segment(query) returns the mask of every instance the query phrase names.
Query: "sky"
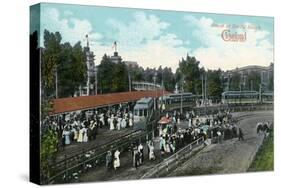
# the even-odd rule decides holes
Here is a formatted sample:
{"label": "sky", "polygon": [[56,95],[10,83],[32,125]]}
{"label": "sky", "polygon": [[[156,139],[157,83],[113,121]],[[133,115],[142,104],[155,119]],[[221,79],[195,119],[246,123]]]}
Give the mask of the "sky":
{"label": "sky", "polygon": [[[31,7],[31,22],[30,29],[32,33],[36,27],[36,24],[40,24],[40,46],[43,47],[43,34],[45,29],[54,32],[59,31],[62,36],[62,42],[69,42],[73,45],[79,41],[86,47],[86,33],[89,36],[90,46],[96,57],[95,64],[99,64],[104,54],[113,55],[113,43],[117,40],[117,51],[124,61],[135,61],[142,67],[158,68],[159,66],[166,67],[171,67],[174,72],[178,66],[179,61],[188,54],[195,57],[205,69],[217,69],[228,70],[249,65],[253,65],[268,66],[273,60],[274,42],[274,19],[270,17],[248,16],[217,14],[174,11],[170,11],[124,8],[118,8],[95,6],[72,5],[64,4],[44,3],[40,5],[40,23],[35,19],[39,17]],[[245,42],[229,41],[224,41],[221,35],[224,30],[229,30],[231,34],[243,34],[246,38]]]}

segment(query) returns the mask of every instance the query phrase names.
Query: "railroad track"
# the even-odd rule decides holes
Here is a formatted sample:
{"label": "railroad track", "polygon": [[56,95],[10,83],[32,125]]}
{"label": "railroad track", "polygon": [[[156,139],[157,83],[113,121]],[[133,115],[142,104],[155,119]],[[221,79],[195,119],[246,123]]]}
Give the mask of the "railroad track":
{"label": "railroad track", "polygon": [[[127,134],[125,134],[116,136],[112,135],[111,140],[100,145],[92,146],[85,146],[81,149],[69,152],[66,157],[52,164],[51,168],[53,172],[53,176],[48,179],[48,183],[56,182],[60,178],[68,176],[74,172],[81,172],[78,169],[84,168],[88,165],[96,165],[101,162],[104,162],[105,156],[107,151],[116,149],[122,147],[124,148],[130,146],[134,142],[142,138],[145,138],[148,133],[142,130],[136,130]],[[240,112],[242,108],[240,107],[233,108],[233,110],[236,111],[236,109],[241,108],[239,110]],[[242,116],[238,119],[243,118]],[[155,120],[152,121],[155,123]],[[244,109],[248,109],[248,107]]]}

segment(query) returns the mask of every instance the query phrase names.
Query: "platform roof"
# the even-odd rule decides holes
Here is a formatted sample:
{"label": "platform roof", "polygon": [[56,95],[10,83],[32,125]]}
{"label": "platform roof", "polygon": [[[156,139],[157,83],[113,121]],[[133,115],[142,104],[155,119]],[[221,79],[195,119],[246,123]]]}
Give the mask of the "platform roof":
{"label": "platform roof", "polygon": [[72,97],[66,98],[53,99],[52,101],[53,103],[53,107],[49,114],[51,115],[60,114],[64,113],[77,111],[82,110],[94,109],[96,108],[105,107],[122,103],[129,102],[133,102],[145,97],[155,97],[155,96],[159,97],[163,95],[169,94],[169,92],[161,90],[156,90],[158,91],[142,91],[122,92],[118,93],[104,94],[89,96]]}

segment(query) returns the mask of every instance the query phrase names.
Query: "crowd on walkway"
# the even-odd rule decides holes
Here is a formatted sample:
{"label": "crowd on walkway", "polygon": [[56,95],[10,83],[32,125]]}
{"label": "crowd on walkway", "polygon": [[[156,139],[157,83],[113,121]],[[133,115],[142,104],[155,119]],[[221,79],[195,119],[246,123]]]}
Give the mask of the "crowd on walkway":
{"label": "crowd on walkway", "polygon": [[120,104],[107,108],[102,108],[97,110],[93,110],[84,112],[77,112],[60,115],[56,117],[47,117],[43,122],[44,127],[43,131],[47,129],[51,129],[56,131],[61,144],[62,148],[66,145],[73,143],[81,143],[88,142],[92,140],[95,140],[99,132],[99,129],[104,128],[112,131],[115,130],[121,130],[121,129],[133,127],[133,121],[132,104]]}

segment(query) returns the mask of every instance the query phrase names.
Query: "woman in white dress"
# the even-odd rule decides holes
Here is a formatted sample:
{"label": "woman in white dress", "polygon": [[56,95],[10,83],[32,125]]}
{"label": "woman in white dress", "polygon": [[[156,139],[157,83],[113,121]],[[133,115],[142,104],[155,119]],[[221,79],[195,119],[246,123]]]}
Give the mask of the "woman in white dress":
{"label": "woman in white dress", "polygon": [[126,121],[124,117],[121,122],[121,126],[122,128],[126,128]]}
{"label": "woman in white dress", "polygon": [[121,126],[121,119],[122,118],[118,117],[117,124],[117,130],[120,130]]}
{"label": "woman in white dress", "polygon": [[74,132],[74,139],[73,137],[74,141],[77,141],[78,137],[78,132],[75,126],[73,130]]}
{"label": "woman in white dress", "polygon": [[149,160],[155,160],[154,149],[153,143],[149,143]]}
{"label": "woman in white dress", "polygon": [[129,120],[129,126],[132,127],[133,125],[133,121],[131,117]]}
{"label": "woman in white dress", "polygon": [[78,136],[77,142],[83,142],[83,130],[84,132],[83,128],[80,128]]}
{"label": "woman in white dress", "polygon": [[114,154],[114,167],[115,171],[119,166],[120,168],[120,161],[119,154],[120,156],[120,151],[117,149]]}
{"label": "woman in white dress", "polygon": [[88,129],[86,128],[82,128],[84,129],[83,134],[84,132],[83,137],[83,142],[88,142]]}
{"label": "woman in white dress", "polygon": [[110,119],[110,130],[114,130],[114,119],[113,114]]}

